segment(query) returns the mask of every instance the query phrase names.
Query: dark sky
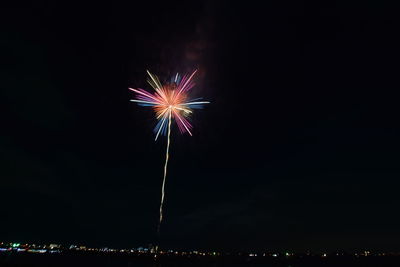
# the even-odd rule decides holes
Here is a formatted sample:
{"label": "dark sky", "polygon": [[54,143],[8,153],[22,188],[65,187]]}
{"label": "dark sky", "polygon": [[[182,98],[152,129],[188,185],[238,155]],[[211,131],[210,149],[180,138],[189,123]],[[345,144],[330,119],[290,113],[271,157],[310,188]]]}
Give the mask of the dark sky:
{"label": "dark sky", "polygon": [[148,88],[145,70],[150,70],[165,79],[177,71],[184,72],[199,68],[197,85],[192,92],[194,96],[202,96],[213,102],[193,117],[195,126],[193,138],[173,131],[164,221],[161,240],[162,246],[180,248],[328,250],[357,249],[400,250],[399,179],[400,141],[398,91],[399,40],[398,13],[389,1],[304,1],[267,1],[263,4],[253,1],[148,1],[73,3],[69,1],[34,1],[27,5],[17,5],[4,8],[1,16],[0,129],[0,194],[1,198],[0,239],[5,241],[79,243],[91,246],[134,247],[155,242],[165,145],[165,138],[155,143],[152,130],[156,122],[151,111],[128,102],[133,96],[128,87]]}

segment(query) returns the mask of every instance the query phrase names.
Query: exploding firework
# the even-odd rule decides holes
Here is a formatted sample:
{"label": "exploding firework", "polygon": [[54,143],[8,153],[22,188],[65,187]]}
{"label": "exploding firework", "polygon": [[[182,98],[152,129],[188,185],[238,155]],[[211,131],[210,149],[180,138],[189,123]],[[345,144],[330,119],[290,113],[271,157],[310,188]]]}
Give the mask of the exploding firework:
{"label": "exploding firework", "polygon": [[175,121],[181,133],[187,133],[191,136],[193,127],[187,118],[193,113],[193,109],[201,109],[203,105],[209,103],[208,101],[201,101],[201,98],[193,99],[189,100],[187,94],[190,89],[194,87],[193,78],[197,71],[195,71],[189,75],[187,74],[182,77],[178,74],[171,78],[171,82],[163,84],[159,81],[158,77],[147,71],[149,77],[148,82],[155,91],[153,94],[145,90],[128,88],[136,93],[136,98],[130,101],[135,102],[142,106],[152,107],[156,115],[157,123],[154,129],[155,137],[156,141],[160,135],[167,135],[167,142],[163,181],[161,192],[161,199],[159,213],[158,233],[159,233],[161,224],[163,217],[163,206],[165,194],[165,184],[167,173],[167,169],[169,157],[171,126],[172,121]]}

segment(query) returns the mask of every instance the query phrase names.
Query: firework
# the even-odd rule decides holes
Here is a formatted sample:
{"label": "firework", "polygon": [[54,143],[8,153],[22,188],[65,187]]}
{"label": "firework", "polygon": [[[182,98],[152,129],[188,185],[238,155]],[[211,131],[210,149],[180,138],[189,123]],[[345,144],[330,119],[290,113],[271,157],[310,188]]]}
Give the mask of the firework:
{"label": "firework", "polygon": [[178,74],[172,77],[170,83],[161,84],[157,76],[154,75],[147,71],[149,77],[148,82],[155,91],[156,92],[152,93],[142,89],[138,89],[128,88],[136,93],[136,98],[130,101],[135,102],[142,106],[152,107],[158,121],[154,129],[155,137],[156,141],[160,135],[167,135],[167,143],[162,187],[161,192],[161,199],[159,213],[158,234],[163,217],[163,207],[165,192],[165,185],[169,155],[171,127],[172,121],[174,121],[182,134],[185,133],[192,135],[192,129],[193,127],[187,118],[193,113],[193,109],[199,109],[203,107],[203,105],[209,103],[208,101],[201,101],[201,98],[193,99],[189,100],[187,94],[190,89],[194,87],[193,78],[197,71],[197,70],[192,73],[183,75],[182,77]]}

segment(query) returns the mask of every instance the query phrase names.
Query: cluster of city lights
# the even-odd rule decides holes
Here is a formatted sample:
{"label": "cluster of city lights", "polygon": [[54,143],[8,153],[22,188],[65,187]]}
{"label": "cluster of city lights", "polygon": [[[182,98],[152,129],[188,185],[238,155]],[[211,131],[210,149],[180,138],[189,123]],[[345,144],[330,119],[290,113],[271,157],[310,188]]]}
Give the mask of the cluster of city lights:
{"label": "cluster of city lights", "polygon": [[26,244],[18,243],[7,243],[1,242],[0,245],[0,252],[22,252],[37,253],[41,254],[46,253],[61,253],[62,249],[60,245],[56,244],[42,245],[33,244],[29,244],[25,243]]}
{"label": "cluster of city lights", "polygon": [[156,251],[156,247],[151,245],[145,247],[141,247],[129,249],[118,249],[105,247],[99,248],[93,248],[81,245],[73,245],[65,246],[58,244],[52,244],[42,245],[23,243],[12,243],[0,242],[0,253],[12,253],[16,252],[21,253],[36,253],[40,254],[51,253],[80,252],[115,253],[124,254],[145,255],[188,256],[210,256],[214,257],[219,256],[260,257],[283,258],[306,257],[322,257],[320,258],[349,256],[358,257],[381,256],[400,256],[400,253],[392,252],[382,253],[384,252],[374,253],[368,250],[363,250],[353,253],[338,252],[330,253],[313,253],[309,252],[305,253],[282,252],[240,253],[234,253],[210,251],[205,251],[193,250],[189,251],[165,250],[160,250]]}
{"label": "cluster of city lights", "polygon": [[162,255],[185,256],[193,255],[204,256],[219,256],[223,255],[219,252],[206,252],[194,250],[194,251],[158,250],[156,253],[156,246],[150,245],[147,247],[141,247],[129,249],[120,249],[104,247],[100,248],[89,247],[82,245],[71,245],[65,246],[58,244],[48,244],[42,245],[23,243],[14,243],[0,242],[0,252],[15,252],[44,253],[51,253],[74,252],[87,252],[110,253],[121,253],[125,254],[148,255],[152,255],[157,254]]}

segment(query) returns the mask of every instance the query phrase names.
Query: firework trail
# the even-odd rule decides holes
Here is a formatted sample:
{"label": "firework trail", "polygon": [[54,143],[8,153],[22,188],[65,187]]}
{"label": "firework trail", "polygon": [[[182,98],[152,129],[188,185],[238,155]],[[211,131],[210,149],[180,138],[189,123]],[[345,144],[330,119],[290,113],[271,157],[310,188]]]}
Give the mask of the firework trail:
{"label": "firework trail", "polygon": [[168,132],[167,137],[167,144],[165,161],[164,168],[164,173],[162,186],[161,195],[161,199],[159,211],[159,222],[157,230],[158,234],[160,232],[160,228],[163,216],[163,207],[165,192],[165,185],[167,172],[167,168],[169,157],[170,136],[171,120],[171,112],[169,112]]}
{"label": "firework trail", "polygon": [[159,221],[157,231],[159,234],[163,216],[163,206],[165,195],[165,186],[169,156],[171,125],[173,119],[182,134],[185,133],[192,135],[191,131],[193,127],[187,118],[193,113],[193,109],[201,109],[204,104],[208,104],[208,101],[200,101],[200,98],[188,100],[187,92],[194,86],[193,78],[197,71],[196,69],[191,75],[186,74],[181,77],[178,73],[173,77],[170,82],[163,85],[156,76],[147,71],[149,76],[148,83],[152,86],[155,91],[154,93],[138,88],[139,89],[128,88],[136,93],[136,97],[130,101],[138,103],[141,106],[152,107],[156,115],[157,123],[154,129],[155,137],[156,141],[160,135],[167,135],[167,143],[162,187],[161,192],[161,199],[159,213]]}

